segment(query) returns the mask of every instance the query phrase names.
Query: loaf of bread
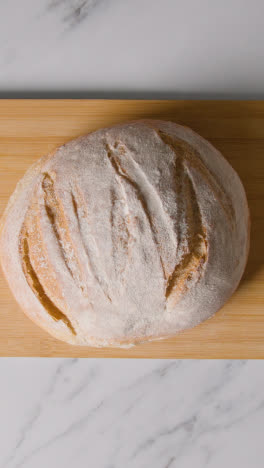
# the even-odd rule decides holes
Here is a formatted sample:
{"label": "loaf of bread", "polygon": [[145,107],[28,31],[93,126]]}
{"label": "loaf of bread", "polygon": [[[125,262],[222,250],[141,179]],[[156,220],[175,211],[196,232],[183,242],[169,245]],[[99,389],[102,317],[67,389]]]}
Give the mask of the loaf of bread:
{"label": "loaf of bread", "polygon": [[0,251],[2,267],[15,298],[29,318],[55,337],[71,344],[97,346],[129,346],[140,342],[170,337],[209,318],[218,310],[236,289],[245,267],[249,246],[249,211],[243,186],[238,176],[226,160],[212,145],[190,129],[170,122],[154,120],[141,120],[100,130],[67,143],[32,166],[20,182],[10,200],[1,222]]}

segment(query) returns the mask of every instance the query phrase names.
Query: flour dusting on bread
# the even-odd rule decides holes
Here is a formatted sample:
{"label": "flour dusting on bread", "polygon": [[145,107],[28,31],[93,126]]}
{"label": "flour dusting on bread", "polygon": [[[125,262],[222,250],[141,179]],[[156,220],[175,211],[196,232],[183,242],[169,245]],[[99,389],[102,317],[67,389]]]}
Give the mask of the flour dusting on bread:
{"label": "flour dusting on bread", "polygon": [[73,344],[97,346],[128,346],[141,342],[169,337],[208,318],[220,308],[236,288],[244,271],[249,245],[249,215],[245,192],[238,176],[221,154],[208,142],[188,128],[169,122],[154,120],[141,120],[103,129],[69,142],[35,164],[22,179],[10,201],[3,217],[0,238],[0,255],[3,268],[13,294],[27,315],[40,326],[57,338]]}

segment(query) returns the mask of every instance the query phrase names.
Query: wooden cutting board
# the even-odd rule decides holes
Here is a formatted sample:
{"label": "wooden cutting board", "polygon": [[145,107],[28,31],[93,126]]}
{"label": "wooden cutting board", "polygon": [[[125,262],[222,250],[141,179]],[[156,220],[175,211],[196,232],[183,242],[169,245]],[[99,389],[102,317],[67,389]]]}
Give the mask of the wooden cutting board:
{"label": "wooden cutting board", "polygon": [[1,100],[0,105],[0,215],[17,182],[32,163],[38,158],[68,140],[96,129],[132,119],[151,118],[170,120],[189,126],[213,143],[224,155],[239,174],[245,186],[250,208],[252,222],[250,255],[245,274],[238,289],[226,305],[211,319],[191,330],[185,331],[173,339],[143,344],[129,350],[97,349],[86,347],[74,347],[57,341],[32,323],[22,312],[14,300],[2,275],[0,279],[0,356],[103,357],[172,358],[264,358],[264,101],[155,101],[133,100]]}

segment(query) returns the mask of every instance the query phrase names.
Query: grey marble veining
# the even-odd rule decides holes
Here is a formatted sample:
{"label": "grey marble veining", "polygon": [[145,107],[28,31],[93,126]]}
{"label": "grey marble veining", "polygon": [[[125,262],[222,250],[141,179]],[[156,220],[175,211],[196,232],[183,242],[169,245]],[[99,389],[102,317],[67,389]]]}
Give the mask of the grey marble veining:
{"label": "grey marble veining", "polygon": [[264,366],[262,361],[203,361],[195,360],[177,361],[147,360],[23,359],[1,359],[0,364],[1,379],[0,394],[1,434],[0,443],[0,468],[71,467],[85,468],[89,466],[96,468],[179,468],[221,468],[225,466],[245,468],[262,468],[264,451],[262,439],[262,430],[264,414]]}
{"label": "grey marble veining", "polygon": [[52,10],[58,9],[61,16],[62,21],[66,23],[67,25],[72,26],[76,26],[87,18],[88,16],[93,14],[93,10],[97,8],[103,4],[107,0],[50,0],[47,6],[47,10]]}
{"label": "grey marble veining", "polygon": [[132,0],[11,0],[0,2],[0,96],[11,96],[19,92],[23,95],[46,96],[67,93],[67,96],[101,96],[157,97],[200,96],[257,97],[264,96],[264,63],[263,30],[264,2],[260,0],[245,2],[238,0],[224,0],[217,2],[206,0]]}

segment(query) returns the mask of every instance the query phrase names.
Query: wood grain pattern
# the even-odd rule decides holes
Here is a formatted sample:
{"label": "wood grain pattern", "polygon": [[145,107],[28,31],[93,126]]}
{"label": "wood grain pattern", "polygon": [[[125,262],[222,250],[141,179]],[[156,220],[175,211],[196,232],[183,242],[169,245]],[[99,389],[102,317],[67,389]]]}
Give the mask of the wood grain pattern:
{"label": "wood grain pattern", "polygon": [[35,325],[24,315],[15,302],[2,275],[0,279],[0,356],[113,357],[164,358],[264,358],[264,145],[264,101],[193,101],[79,100],[0,100],[0,215],[17,183],[25,171],[36,159],[52,150],[57,146],[75,137],[105,126],[132,119],[151,118],[170,120],[189,126],[213,143],[224,155],[239,174],[245,186],[250,207],[252,223],[249,261],[242,281],[239,288],[226,305],[212,318],[195,328],[184,332],[173,339],[143,344],[129,350],[109,349],[97,349],[85,347],[74,347],[55,340]]}

